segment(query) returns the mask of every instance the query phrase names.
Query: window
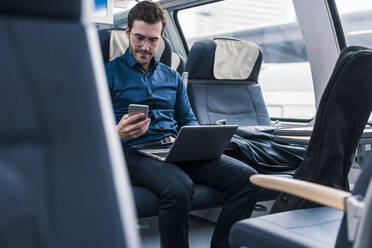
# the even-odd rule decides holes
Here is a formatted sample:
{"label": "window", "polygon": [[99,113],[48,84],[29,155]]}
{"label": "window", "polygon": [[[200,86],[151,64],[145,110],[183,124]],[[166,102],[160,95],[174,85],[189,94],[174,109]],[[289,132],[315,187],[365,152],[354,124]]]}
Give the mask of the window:
{"label": "window", "polygon": [[94,8],[95,6],[93,18],[94,22],[99,23],[112,24],[113,22],[113,10],[112,1],[114,0],[94,0]]}
{"label": "window", "polygon": [[[347,46],[356,45],[372,48],[372,0],[336,0],[336,4],[339,14],[347,45]],[[372,113],[369,120],[370,124],[372,121]]]}
{"label": "window", "polygon": [[226,0],[179,11],[177,15],[180,27],[189,47],[197,40],[214,37],[232,37],[253,42],[260,46],[263,53],[263,63],[259,80],[269,113],[271,118],[284,118],[311,119],[315,114],[315,102],[312,78],[307,56],[301,32],[298,25],[292,0]]}
{"label": "window", "polygon": [[354,1],[346,0],[336,0],[336,4],[340,17],[344,33],[346,40],[348,46],[353,45],[357,45],[364,46],[372,48],[372,0],[352,0]]}

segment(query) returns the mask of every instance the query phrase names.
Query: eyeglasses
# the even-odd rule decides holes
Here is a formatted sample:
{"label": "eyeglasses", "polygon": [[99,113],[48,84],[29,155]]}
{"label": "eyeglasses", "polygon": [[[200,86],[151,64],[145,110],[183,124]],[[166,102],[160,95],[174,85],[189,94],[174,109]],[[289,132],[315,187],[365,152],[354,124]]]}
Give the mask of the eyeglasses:
{"label": "eyeglasses", "polygon": [[133,37],[133,40],[136,45],[141,46],[146,42],[150,45],[148,46],[154,46],[158,44],[160,39],[156,37],[152,38],[147,38],[139,34],[134,34],[130,36]]}

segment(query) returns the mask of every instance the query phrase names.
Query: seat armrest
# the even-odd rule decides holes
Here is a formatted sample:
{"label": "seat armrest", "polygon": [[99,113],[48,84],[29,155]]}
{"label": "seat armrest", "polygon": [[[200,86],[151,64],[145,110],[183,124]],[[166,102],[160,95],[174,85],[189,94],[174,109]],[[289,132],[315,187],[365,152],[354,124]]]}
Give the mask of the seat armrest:
{"label": "seat armrest", "polygon": [[302,198],[334,208],[340,210],[345,211],[345,206],[346,198],[350,197],[351,193],[321,185],[300,180],[267,175],[254,175],[250,177],[250,181],[254,184],[267,188],[295,195]]}

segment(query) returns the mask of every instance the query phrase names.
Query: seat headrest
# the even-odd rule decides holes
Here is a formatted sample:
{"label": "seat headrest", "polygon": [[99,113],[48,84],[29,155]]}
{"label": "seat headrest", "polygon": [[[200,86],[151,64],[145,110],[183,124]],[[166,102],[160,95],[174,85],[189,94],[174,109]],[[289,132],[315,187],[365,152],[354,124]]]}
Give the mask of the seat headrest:
{"label": "seat headrest", "polygon": [[[105,30],[101,30],[98,32],[102,51],[105,63],[111,61],[120,56],[124,54],[126,50],[129,46],[129,41],[125,33],[125,29],[107,29]],[[158,50],[155,54],[155,58],[166,65],[171,66],[172,55],[172,51],[170,43],[164,36],[160,42]]]}
{"label": "seat headrest", "polygon": [[171,67],[173,69],[177,71],[181,76],[184,71],[185,67],[185,61],[183,57],[179,54],[175,52],[172,52]]}
{"label": "seat headrest", "polygon": [[261,67],[262,59],[262,53],[259,47],[255,44],[247,41],[225,38],[220,38],[216,39],[208,39],[195,42],[190,51],[185,70],[189,72],[189,79],[213,79],[238,80],[257,81],[258,75]]}
{"label": "seat headrest", "polygon": [[9,0],[5,1],[1,1],[0,6],[0,13],[10,15],[24,16],[35,17],[43,17],[50,18],[76,20],[80,18],[82,10],[82,0],[62,0],[58,1],[44,0],[33,1],[25,0]]}

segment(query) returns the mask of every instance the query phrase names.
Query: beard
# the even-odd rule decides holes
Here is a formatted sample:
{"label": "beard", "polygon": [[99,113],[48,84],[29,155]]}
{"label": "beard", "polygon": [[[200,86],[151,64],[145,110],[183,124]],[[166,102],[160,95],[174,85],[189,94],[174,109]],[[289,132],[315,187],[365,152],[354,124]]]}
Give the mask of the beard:
{"label": "beard", "polygon": [[156,52],[153,52],[145,51],[141,49],[137,49],[132,45],[130,39],[129,41],[129,48],[133,57],[135,58],[136,62],[142,65],[148,65],[150,62],[155,53]]}
{"label": "beard", "polygon": [[139,50],[141,49],[137,49],[135,50],[135,54],[134,56],[138,63],[141,64],[148,64],[151,60],[153,56],[153,53],[147,51]]}

